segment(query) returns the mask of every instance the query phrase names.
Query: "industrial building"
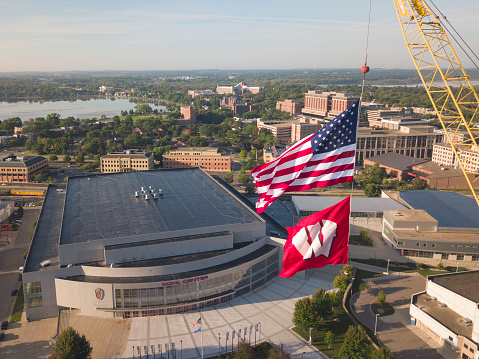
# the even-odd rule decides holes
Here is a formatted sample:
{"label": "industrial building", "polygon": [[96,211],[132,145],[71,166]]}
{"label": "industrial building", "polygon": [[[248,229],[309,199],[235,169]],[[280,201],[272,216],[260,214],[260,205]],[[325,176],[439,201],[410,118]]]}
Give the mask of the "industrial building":
{"label": "industrial building", "polygon": [[131,149],[121,152],[112,152],[100,158],[100,171],[103,173],[111,173],[135,171],[139,171],[152,170],[154,167],[154,155],[135,149]]}
{"label": "industrial building", "polygon": [[49,163],[47,158],[40,156],[17,156],[11,155],[0,160],[0,182],[31,182],[35,179],[35,175],[40,174],[46,171]]}
{"label": "industrial building", "polygon": [[276,242],[266,235],[266,222],[251,209],[202,170],[195,168],[106,174],[69,178],[66,190],[49,186],[23,272],[26,315],[30,320],[57,316],[60,308],[78,308],[83,315],[103,317],[131,317],[161,315],[196,310],[226,301],[257,288],[276,276],[279,268],[280,252]]}
{"label": "industrial building", "polygon": [[231,153],[222,153],[218,148],[206,147],[185,147],[173,151],[169,151],[163,155],[163,169],[176,168],[185,168],[198,166],[209,171],[231,171]]}
{"label": "industrial building", "polygon": [[434,340],[448,349],[459,358],[468,359],[479,359],[478,345],[479,341],[479,290],[475,284],[479,282],[479,271],[471,271],[428,276],[427,279],[426,290],[412,296],[410,309],[411,323],[423,330]]}

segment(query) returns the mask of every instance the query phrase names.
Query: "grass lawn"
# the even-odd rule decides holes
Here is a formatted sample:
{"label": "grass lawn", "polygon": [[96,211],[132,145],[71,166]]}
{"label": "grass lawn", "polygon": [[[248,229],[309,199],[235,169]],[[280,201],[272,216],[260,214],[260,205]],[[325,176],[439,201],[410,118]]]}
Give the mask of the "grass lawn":
{"label": "grass lawn", "polygon": [[355,279],[353,285],[352,292],[353,294],[363,290],[368,289],[368,288],[367,284],[362,280],[365,279],[375,277],[379,277],[384,276],[383,274],[361,270],[357,270],[356,272]]}
{"label": "grass lawn", "polygon": [[10,319],[10,322],[17,322],[21,320],[22,312],[23,314],[24,304],[24,300],[23,285],[21,285],[18,292],[15,303],[13,313]]}
{"label": "grass lawn", "polygon": [[[371,309],[374,314],[380,314],[381,317],[388,316],[394,314],[395,312],[394,308],[388,303],[387,302],[383,303],[381,303],[377,301],[376,301],[371,304]],[[381,309],[385,312],[382,314],[381,314],[377,311],[380,309]]]}
{"label": "grass lawn", "polygon": [[[355,325],[341,305],[334,308],[334,315],[322,322],[318,320],[317,326],[312,333],[312,340],[315,347],[326,355],[331,358],[339,358],[339,350],[343,343],[345,334],[349,326],[354,326]],[[328,345],[324,340],[327,331],[332,331],[334,337],[333,345],[331,349],[328,349]],[[309,331],[306,332],[294,326],[293,330],[305,340],[309,341]],[[338,318],[340,321],[334,321],[334,318]],[[372,345],[370,350],[373,350]]]}
{"label": "grass lawn", "polygon": [[359,235],[350,235],[349,238],[349,242],[351,243],[360,245],[365,246],[373,246],[372,242],[368,242],[364,241],[362,237]]}

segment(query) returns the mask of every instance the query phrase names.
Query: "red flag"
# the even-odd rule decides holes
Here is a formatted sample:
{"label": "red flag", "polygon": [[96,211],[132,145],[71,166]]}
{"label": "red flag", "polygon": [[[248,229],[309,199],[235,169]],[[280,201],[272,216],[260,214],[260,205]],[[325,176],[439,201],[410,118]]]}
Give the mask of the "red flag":
{"label": "red flag", "polygon": [[288,227],[288,239],[284,246],[283,269],[279,275],[280,277],[288,278],[300,271],[313,268],[320,268],[329,264],[348,264],[349,236],[350,196],[340,202],[328,208],[307,217],[302,220],[294,227]]}

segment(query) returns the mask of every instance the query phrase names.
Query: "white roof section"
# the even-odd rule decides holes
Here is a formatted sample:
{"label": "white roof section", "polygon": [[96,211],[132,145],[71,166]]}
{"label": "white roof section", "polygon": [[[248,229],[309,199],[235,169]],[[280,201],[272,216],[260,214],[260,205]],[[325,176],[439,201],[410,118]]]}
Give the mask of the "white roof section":
{"label": "white roof section", "polygon": [[[406,209],[408,208],[390,198],[380,198],[358,197],[351,197],[351,212],[381,212],[385,210],[397,210]],[[342,201],[345,197],[308,196],[292,196],[292,200],[296,208],[301,211],[321,211]]]}

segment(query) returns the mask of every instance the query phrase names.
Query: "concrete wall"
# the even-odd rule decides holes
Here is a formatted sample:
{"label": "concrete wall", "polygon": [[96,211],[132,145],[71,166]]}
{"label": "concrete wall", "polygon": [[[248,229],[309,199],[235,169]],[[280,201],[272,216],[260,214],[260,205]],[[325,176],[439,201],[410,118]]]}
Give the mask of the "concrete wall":
{"label": "concrete wall", "polygon": [[107,267],[113,263],[120,263],[159,258],[184,255],[193,254],[217,250],[229,249],[233,248],[233,234],[228,235],[203,238],[198,238],[187,240],[175,241],[135,247],[129,247],[109,250],[105,249],[105,259]]}

